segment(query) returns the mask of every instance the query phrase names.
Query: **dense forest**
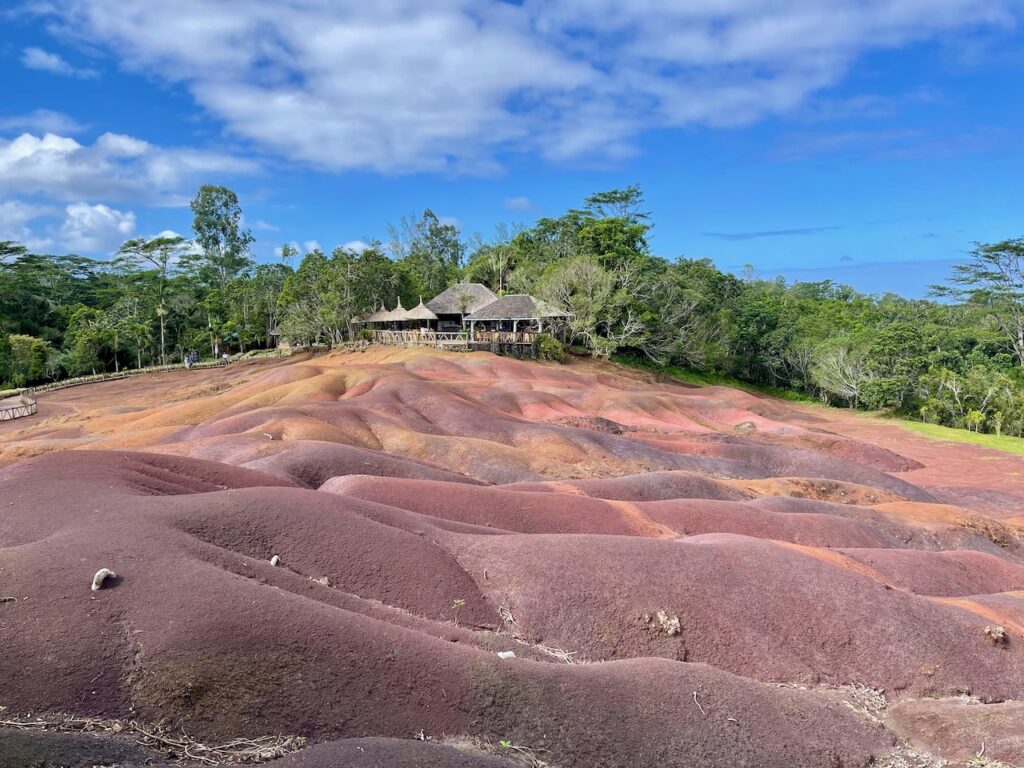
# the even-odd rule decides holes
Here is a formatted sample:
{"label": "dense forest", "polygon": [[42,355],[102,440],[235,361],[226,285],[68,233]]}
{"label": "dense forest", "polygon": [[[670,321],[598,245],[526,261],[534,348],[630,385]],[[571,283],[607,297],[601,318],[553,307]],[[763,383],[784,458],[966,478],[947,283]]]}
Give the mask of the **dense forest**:
{"label": "dense forest", "polygon": [[1024,430],[1024,239],[978,245],[930,300],[909,300],[895,295],[869,296],[830,281],[791,284],[723,273],[708,260],[665,259],[651,253],[647,240],[652,224],[638,186],[596,194],[558,218],[542,218],[529,228],[500,227],[493,238],[468,238],[428,210],[390,227],[387,239],[360,250],[311,251],[300,258],[294,247],[284,246],[278,263],[256,264],[249,254],[253,236],[242,228],[242,213],[235,193],[223,187],[203,186],[192,203],[194,236],[128,240],[110,260],[31,253],[15,242],[0,242],[0,386],[23,386],[69,376],[181,361],[190,350],[210,357],[268,347],[275,327],[293,344],[336,344],[358,336],[354,317],[401,298],[407,308],[460,280],[485,283],[498,293],[530,292],[572,313],[563,336],[575,349],[605,358],[618,354],[801,393],[834,405],[889,410],[942,425],[1021,436]]}

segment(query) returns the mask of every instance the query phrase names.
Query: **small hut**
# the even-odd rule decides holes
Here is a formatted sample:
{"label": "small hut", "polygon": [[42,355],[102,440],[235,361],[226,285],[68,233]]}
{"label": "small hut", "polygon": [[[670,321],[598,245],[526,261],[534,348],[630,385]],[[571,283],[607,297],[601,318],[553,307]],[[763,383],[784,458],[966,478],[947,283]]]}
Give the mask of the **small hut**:
{"label": "small hut", "polygon": [[365,324],[380,324],[386,322],[387,316],[389,314],[383,303],[382,303],[379,309],[368,316],[364,321]]}
{"label": "small hut", "polygon": [[424,335],[432,326],[430,324],[438,322],[438,316],[425,305],[421,297],[419,304],[406,312],[406,319],[411,324],[417,324],[421,331]]}
{"label": "small hut", "polygon": [[402,305],[400,296],[399,296],[396,308],[386,313],[382,321],[397,329],[408,320],[408,311]]}

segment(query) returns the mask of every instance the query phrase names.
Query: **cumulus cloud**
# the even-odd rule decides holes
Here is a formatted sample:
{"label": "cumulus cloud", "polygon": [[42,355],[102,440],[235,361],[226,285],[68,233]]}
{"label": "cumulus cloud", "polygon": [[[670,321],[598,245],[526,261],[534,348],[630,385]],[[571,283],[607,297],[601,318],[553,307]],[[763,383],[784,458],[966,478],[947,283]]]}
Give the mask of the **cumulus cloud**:
{"label": "cumulus cloud", "polygon": [[125,212],[100,204],[75,203],[66,206],[66,217],[60,231],[62,245],[71,251],[91,253],[114,250],[134,233],[136,228],[136,215],[132,212]]}
{"label": "cumulus cloud", "polygon": [[25,133],[11,140],[0,139],[0,189],[17,190],[20,195],[40,195],[67,203],[87,199],[122,200],[155,205],[182,205],[192,191],[189,186],[206,179],[212,174],[240,174],[256,172],[256,165],[251,161],[220,153],[186,148],[162,148],[133,137],[110,133],[103,134],[90,145],[84,145],[72,138],[51,133],[40,135]]}
{"label": "cumulus cloud", "polygon": [[40,219],[54,215],[55,209],[48,206],[29,203],[16,200],[0,201],[0,241],[15,241],[21,243],[34,250],[47,250],[53,245],[53,238],[41,236],[33,232],[29,225]]}
{"label": "cumulus cloud", "polygon": [[348,0],[182,0],[170,4],[141,0],[54,0],[46,6],[52,23],[70,36],[114,51],[124,67],[184,84],[206,111],[222,120],[228,131],[278,155],[317,167],[336,170],[491,172],[508,153],[531,152],[556,160],[629,157],[642,130],[693,125],[739,125],[798,108],[809,96],[838,83],[856,58],[871,50],[890,48],[983,26],[1012,24],[1016,0],[788,0],[721,0],[703,3],[674,0],[525,0],[517,4],[478,0],[359,2]]}
{"label": "cumulus cloud", "polygon": [[47,252],[58,250],[85,253],[110,253],[136,232],[136,215],[130,211],[121,211],[102,204],[75,203],[61,207],[15,200],[0,201],[0,240],[14,240],[37,252]]}
{"label": "cumulus cloud", "polygon": [[361,240],[355,240],[349,241],[340,246],[345,250],[360,253],[370,248],[369,244]]}
{"label": "cumulus cloud", "polygon": [[507,198],[504,202],[504,206],[507,210],[517,212],[527,212],[535,210],[535,205],[529,197],[525,196],[515,196]]}
{"label": "cumulus cloud", "polygon": [[29,47],[22,50],[22,65],[29,69],[78,78],[88,78],[95,77],[97,73],[91,69],[74,67],[57,54],[49,52],[37,47]]}
{"label": "cumulus cloud", "polygon": [[82,132],[86,127],[64,113],[46,109],[37,109],[31,112],[21,115],[0,116],[0,132],[19,132],[24,131],[36,133],[72,134]]}

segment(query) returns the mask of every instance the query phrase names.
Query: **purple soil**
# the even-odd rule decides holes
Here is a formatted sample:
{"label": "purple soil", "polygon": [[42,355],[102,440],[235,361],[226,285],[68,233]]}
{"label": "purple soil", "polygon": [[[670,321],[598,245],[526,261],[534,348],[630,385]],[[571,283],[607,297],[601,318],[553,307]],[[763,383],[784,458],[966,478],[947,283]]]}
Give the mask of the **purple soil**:
{"label": "purple soil", "polygon": [[[850,415],[802,408],[725,388],[691,388],[603,365],[542,365],[486,356],[372,348],[364,352],[149,377],[55,393],[35,427],[0,433],[0,698],[11,714],[58,713],[160,722],[206,740],[284,733],[304,735],[319,745],[278,762],[282,766],[428,765],[497,768],[508,760],[439,743],[448,736],[512,741],[559,767],[864,766],[875,764],[914,729],[891,718],[888,729],[843,703],[843,689],[825,692],[819,685],[883,688],[895,714],[935,697],[969,693],[990,702],[1024,698],[1024,527],[1013,482],[1024,462],[977,453],[978,482],[966,477],[974,448],[930,445],[879,425],[879,440]],[[978,735],[1012,749],[1012,707],[988,703],[946,728],[959,711],[948,706],[913,733],[936,750],[977,750]],[[101,566],[117,570],[118,579],[96,593],[88,585]],[[1009,639],[995,643],[984,631],[1002,625]],[[558,649],[594,663],[566,665]]]}
{"label": "purple soil", "polygon": [[888,712],[887,723],[892,730],[919,747],[947,760],[964,761],[969,765],[986,765],[979,762],[966,762],[982,753],[989,761],[999,761],[1010,766],[1024,763],[1024,702],[1016,701],[984,705],[958,699],[900,701]]}
{"label": "purple soil", "polygon": [[4,768],[95,768],[99,766],[157,766],[169,767],[169,763],[157,762],[158,756],[137,744],[130,737],[113,737],[91,733],[66,733],[43,731],[6,729],[0,726],[0,765]]}
{"label": "purple soil", "polygon": [[[168,457],[96,453],[53,454],[0,471],[0,495],[16,499],[5,509],[0,569],[5,587],[19,601],[1,606],[0,641],[4,643],[5,697],[20,711],[73,711],[81,714],[186,724],[190,733],[209,737],[286,731],[326,738],[474,732],[494,739],[511,737],[532,747],[561,752],[559,765],[628,765],[636,759],[665,761],[672,754],[687,765],[713,765],[721,754],[762,755],[770,760],[812,763],[828,755],[838,765],[863,765],[889,743],[885,733],[813,695],[774,689],[706,667],[637,660],[628,666],[571,667],[527,661],[504,662],[476,645],[334,606],[307,579],[325,573],[365,595],[379,595],[427,619],[437,619],[460,594],[459,623],[483,623],[488,609],[463,570],[444,575],[449,556],[435,543],[345,512],[346,499],[299,489],[258,487],[264,475],[176,459],[177,483],[162,479]],[[705,692],[716,721],[735,716],[742,725],[723,734],[697,727],[704,715],[671,705],[681,687]],[[114,587],[89,593],[90,574],[101,564],[119,572]],[[799,743],[797,736],[809,721],[837,735],[826,743]],[[767,726],[755,714],[780,697],[789,700]],[[33,534],[11,543],[8,531],[30,522]],[[261,559],[277,546],[285,559],[278,569]],[[203,505],[187,503],[209,485],[236,487],[205,492]],[[73,490],[74,506],[43,489]],[[405,569],[419,572],[419,580],[403,581]],[[549,726],[556,714],[562,724],[557,734]],[[377,572],[360,564],[375,561]]]}
{"label": "purple soil", "polygon": [[721,481],[688,471],[670,471],[649,473],[604,479],[523,483],[513,484],[505,487],[511,490],[542,492],[574,492],[600,499],[628,501],[644,501],[689,498],[729,500],[742,500],[752,497]]}
{"label": "purple soil", "polygon": [[499,757],[478,752],[466,752],[447,745],[418,741],[372,738],[361,738],[327,743],[306,749],[273,763],[273,768],[521,768],[521,763]]}
{"label": "purple soil", "polygon": [[474,484],[473,480],[437,467],[406,459],[394,458],[378,451],[332,443],[307,443],[300,446],[289,445],[287,449],[275,455],[247,462],[244,466],[277,475],[284,475],[306,488],[317,489],[331,478],[348,475],[367,475],[465,483]]}
{"label": "purple soil", "polygon": [[844,553],[883,575],[891,585],[920,595],[949,596],[965,596],[1024,590],[1024,565],[1007,561],[994,555],[975,551],[928,552],[916,550],[843,549]]}
{"label": "purple soil", "polygon": [[[857,568],[857,562],[826,550],[810,550],[727,534],[711,534],[681,541],[602,537],[512,536],[481,538],[465,545],[460,560],[473,574],[488,566],[488,586],[495,601],[510,609],[523,634],[547,645],[575,652],[590,660],[656,655],[679,660],[708,663],[733,673],[766,681],[869,685],[897,695],[942,695],[968,691],[989,701],[1024,696],[1024,644],[993,645],[984,634],[987,619],[958,607],[895,589]],[[650,629],[642,617],[661,610],[679,618],[682,633],[672,636]],[[970,657],[970,666],[956,662]]]}
{"label": "purple soil", "polygon": [[640,513],[630,514],[614,504],[589,497],[520,492],[502,489],[394,478],[390,479],[352,476],[331,479],[320,490],[347,497],[357,498],[415,512],[427,516],[524,533],[581,533],[588,532],[608,534],[665,536],[672,533],[660,528]]}

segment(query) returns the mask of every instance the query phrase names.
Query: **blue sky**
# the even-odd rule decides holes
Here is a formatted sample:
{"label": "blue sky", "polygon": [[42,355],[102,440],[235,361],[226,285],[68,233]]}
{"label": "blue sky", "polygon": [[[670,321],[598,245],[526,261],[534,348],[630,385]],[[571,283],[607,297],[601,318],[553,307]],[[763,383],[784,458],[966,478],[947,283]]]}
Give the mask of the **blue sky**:
{"label": "blue sky", "polygon": [[0,11],[0,239],[17,239],[39,250],[104,255],[127,237],[190,229],[187,201],[201,182],[223,183],[238,191],[262,261],[284,242],[330,247],[386,236],[386,225],[426,207],[457,222],[464,233],[490,237],[499,222],[528,224],[540,216],[559,214],[594,191],[640,183],[655,221],[651,245],[662,256],[711,257],[721,268],[796,279],[839,279],[862,289],[920,295],[977,241],[1024,235],[1024,4],[1019,0],[692,0],[559,0],[351,3],[334,0],[176,0],[52,0],[6,3]]}

